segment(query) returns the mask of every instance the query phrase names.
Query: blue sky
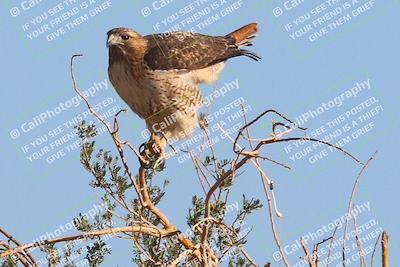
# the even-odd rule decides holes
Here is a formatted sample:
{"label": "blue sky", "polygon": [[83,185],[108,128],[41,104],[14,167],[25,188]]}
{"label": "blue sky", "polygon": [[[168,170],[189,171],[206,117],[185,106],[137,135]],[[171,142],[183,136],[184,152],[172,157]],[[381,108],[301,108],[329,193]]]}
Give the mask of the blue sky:
{"label": "blue sky", "polygon": [[[379,1],[249,1],[133,1],[99,0],[77,1],[40,1],[34,6],[25,1],[1,1],[2,89],[0,94],[3,101],[1,119],[2,148],[0,198],[2,205],[0,224],[23,243],[32,241],[45,233],[54,231],[82,212],[90,210],[99,200],[101,193],[88,186],[90,177],[79,164],[79,151],[73,144],[77,139],[71,135],[73,118],[79,115],[90,120],[84,105],[76,100],[69,73],[70,56],[79,52],[85,55],[76,62],[76,74],[80,87],[91,95],[89,99],[109,114],[126,106],[113,89],[107,78],[108,52],[106,46],[106,31],[121,26],[133,28],[143,34],[167,31],[171,29],[193,30],[212,35],[224,35],[252,21],[259,22],[260,31],[251,49],[264,59],[258,63],[246,58],[236,58],[228,62],[219,82],[213,86],[202,86],[203,95],[209,95],[215,90],[224,90],[234,83],[239,84],[212,104],[212,110],[229,128],[241,121],[233,119],[236,111],[225,114],[220,110],[241,98],[248,108],[248,117],[253,118],[266,109],[274,108],[291,118],[303,120],[308,134],[343,144],[348,151],[365,161],[378,149],[378,156],[363,177],[354,204],[361,210],[357,225],[364,226],[365,248],[374,243],[373,233],[383,229],[389,233],[392,265],[399,266],[400,258],[393,252],[400,249],[396,194],[399,186],[398,139],[400,132],[398,115],[399,57],[399,0]],[[284,217],[277,222],[283,245],[287,247],[291,264],[296,267],[301,250],[292,249],[301,236],[311,236],[345,214],[352,186],[360,166],[340,153],[325,148],[299,143],[273,145],[263,150],[264,154],[292,166],[290,172],[268,162],[262,165],[275,183],[278,206]],[[170,188],[161,207],[177,226],[186,229],[184,221],[193,194],[203,194],[191,162],[169,159],[167,171],[159,178],[171,178]],[[275,262],[273,256],[277,249],[272,238],[266,206],[246,221],[254,229],[245,248],[260,265],[270,260],[276,266],[283,266],[281,262]],[[231,202],[240,201],[242,194],[259,198],[265,203],[261,182],[256,171],[249,166],[244,174],[237,179],[233,190]],[[140,134],[145,128],[144,122],[131,112],[121,117],[122,137],[129,140],[137,147],[144,141]],[[110,245],[113,251],[103,266],[130,266],[130,243],[124,240],[113,240]],[[214,147],[222,157],[232,157],[231,142],[221,139]],[[266,118],[264,124],[252,130],[257,137],[264,137],[271,120]],[[109,136],[101,135],[97,145],[114,150]],[[357,266],[358,262],[352,262],[348,266]],[[331,234],[324,231],[323,239]]]}

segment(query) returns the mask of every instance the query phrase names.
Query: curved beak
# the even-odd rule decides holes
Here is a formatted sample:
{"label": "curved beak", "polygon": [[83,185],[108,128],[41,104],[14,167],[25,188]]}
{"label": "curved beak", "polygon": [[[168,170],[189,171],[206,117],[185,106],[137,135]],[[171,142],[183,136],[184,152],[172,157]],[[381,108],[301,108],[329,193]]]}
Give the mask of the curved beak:
{"label": "curved beak", "polygon": [[108,37],[106,46],[109,47],[111,46],[120,44],[120,38],[117,36],[113,34],[110,34]]}

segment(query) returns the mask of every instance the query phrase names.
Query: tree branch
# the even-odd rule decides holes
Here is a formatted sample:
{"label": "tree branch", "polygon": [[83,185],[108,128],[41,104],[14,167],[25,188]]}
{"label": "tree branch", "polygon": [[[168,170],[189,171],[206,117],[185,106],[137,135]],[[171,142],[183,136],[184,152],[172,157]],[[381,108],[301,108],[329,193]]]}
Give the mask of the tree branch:
{"label": "tree branch", "polygon": [[387,233],[385,232],[383,232],[382,235],[381,245],[382,249],[382,267],[389,267],[389,237]]}
{"label": "tree branch", "polygon": [[347,234],[348,222],[351,209],[353,205],[353,201],[357,190],[360,179],[367,169],[372,161],[373,161],[378,152],[377,150],[369,159],[360,171],[356,178],[355,182],[354,183],[349,201],[345,221],[344,231],[342,245],[342,263],[343,267],[345,267],[345,253]]}
{"label": "tree branch", "polygon": [[98,236],[102,236],[111,234],[122,233],[140,233],[145,234],[156,237],[164,237],[172,235],[176,233],[177,231],[173,229],[160,229],[151,227],[139,226],[127,226],[125,227],[121,227],[92,231],[76,235],[69,236],[35,242],[23,245],[13,249],[7,251],[0,254],[0,258],[6,257],[21,252],[25,251],[31,248],[38,247],[45,245],[53,244],[70,241],[91,238]]}
{"label": "tree branch", "polygon": [[[37,267],[37,264],[32,254],[28,252],[22,252],[21,255],[17,255],[23,265],[24,263],[23,259],[24,260],[26,259],[28,266]],[[21,244],[10,234],[6,231],[0,227],[0,233],[4,235],[9,240],[15,244],[17,246],[21,246]],[[5,248],[4,244],[3,245]],[[20,259],[22,258],[23,260]],[[8,248],[9,250],[9,247]]]}

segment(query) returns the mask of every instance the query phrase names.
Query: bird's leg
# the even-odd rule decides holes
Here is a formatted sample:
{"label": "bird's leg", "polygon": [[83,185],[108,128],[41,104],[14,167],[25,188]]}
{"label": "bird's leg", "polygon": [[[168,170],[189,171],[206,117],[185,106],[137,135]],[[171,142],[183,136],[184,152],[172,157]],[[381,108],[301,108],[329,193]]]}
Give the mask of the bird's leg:
{"label": "bird's leg", "polygon": [[167,143],[167,141],[164,136],[159,137],[156,133],[152,133],[151,139],[152,143],[152,150],[154,154],[159,156],[162,157],[166,154],[164,154],[164,149]]}
{"label": "bird's leg", "polygon": [[153,166],[148,166],[148,168],[152,168],[154,169],[159,166],[161,165],[161,164],[165,159],[165,147],[167,143],[167,140],[163,134],[160,138],[160,136],[156,133],[152,133],[150,138],[149,141],[142,145],[144,150],[140,153],[151,162],[155,164],[150,164]]}
{"label": "bird's leg", "polygon": [[165,148],[168,142],[165,136],[165,135],[161,134],[163,135],[160,137],[156,134],[155,133],[153,138],[154,144],[153,143],[154,148],[154,151],[157,151],[157,159],[154,165],[154,169],[157,169],[158,166],[164,166],[165,160],[166,159],[165,154]]}

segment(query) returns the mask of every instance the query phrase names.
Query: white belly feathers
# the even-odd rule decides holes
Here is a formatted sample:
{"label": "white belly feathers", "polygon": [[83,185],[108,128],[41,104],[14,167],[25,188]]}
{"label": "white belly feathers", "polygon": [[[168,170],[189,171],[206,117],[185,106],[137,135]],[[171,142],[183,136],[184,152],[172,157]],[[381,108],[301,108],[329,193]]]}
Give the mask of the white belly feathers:
{"label": "white belly feathers", "polygon": [[191,132],[198,125],[197,116],[197,108],[202,105],[203,100],[197,84],[204,83],[212,83],[218,80],[220,73],[224,67],[224,63],[220,63],[203,69],[188,71],[175,70],[171,71],[157,70],[156,71],[146,70],[146,74],[136,77],[131,73],[127,73],[132,70],[128,68],[122,63],[114,63],[109,68],[113,70],[109,72],[110,80],[119,95],[130,107],[137,115],[146,120],[147,126],[151,132],[163,131],[167,137],[180,139],[189,137]]}

